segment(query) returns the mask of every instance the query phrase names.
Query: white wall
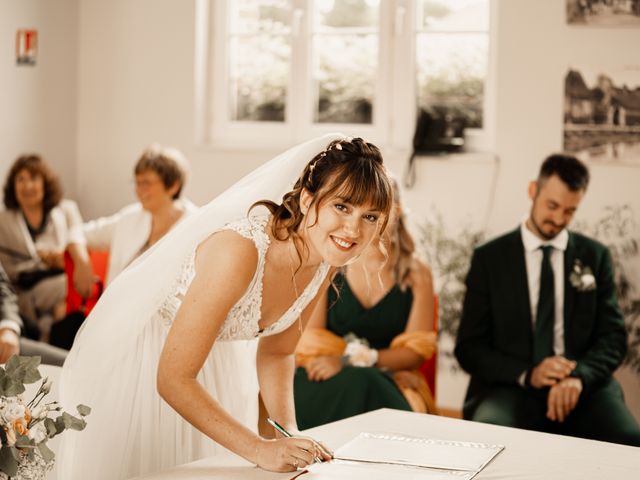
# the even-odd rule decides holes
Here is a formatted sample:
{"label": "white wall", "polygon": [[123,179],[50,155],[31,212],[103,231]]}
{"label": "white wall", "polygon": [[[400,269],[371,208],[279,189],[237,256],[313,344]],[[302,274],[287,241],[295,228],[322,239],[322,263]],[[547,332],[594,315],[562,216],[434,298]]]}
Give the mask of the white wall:
{"label": "white wall", "polygon": [[[68,196],[74,197],[76,184],[76,126],[77,48],[77,0],[0,0],[0,111],[0,177],[4,183],[5,174],[15,159],[22,153],[33,152],[40,154],[49,161],[60,176]],[[37,64],[33,66],[15,66],[15,41],[16,31],[23,28],[38,29],[38,47]]]}

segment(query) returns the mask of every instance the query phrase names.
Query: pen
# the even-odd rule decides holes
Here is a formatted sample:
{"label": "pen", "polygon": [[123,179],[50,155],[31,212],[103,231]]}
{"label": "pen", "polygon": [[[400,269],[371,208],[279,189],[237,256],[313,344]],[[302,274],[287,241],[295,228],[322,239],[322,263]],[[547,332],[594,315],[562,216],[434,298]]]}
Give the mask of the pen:
{"label": "pen", "polygon": [[283,427],[274,420],[270,418],[267,418],[268,423],[273,426],[276,430],[286,437],[289,438],[293,436]]}
{"label": "pen", "polygon": [[[293,435],[287,431],[287,430],[274,420],[270,418],[267,418],[267,422],[272,426],[285,437],[289,438],[293,437]],[[322,461],[319,457],[314,455],[314,461],[317,463],[321,463]]]}

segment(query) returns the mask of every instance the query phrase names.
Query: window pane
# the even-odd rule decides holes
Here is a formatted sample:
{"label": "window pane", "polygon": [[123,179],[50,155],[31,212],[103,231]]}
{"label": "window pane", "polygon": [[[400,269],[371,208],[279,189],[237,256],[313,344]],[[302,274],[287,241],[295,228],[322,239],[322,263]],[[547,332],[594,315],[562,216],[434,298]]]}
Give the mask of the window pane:
{"label": "window pane", "polygon": [[417,5],[417,12],[418,30],[457,31],[487,31],[489,27],[489,4],[488,0],[418,0]]}
{"label": "window pane", "polygon": [[376,80],[378,40],[378,35],[317,35],[314,39],[315,64],[314,73],[314,82],[316,94],[316,105],[313,120],[318,123],[357,123],[368,124],[372,123],[373,98]]}
{"label": "window pane", "polygon": [[230,116],[233,121],[284,121],[291,53],[289,39],[281,36],[256,35],[252,36],[231,37],[230,42],[230,76],[229,80]]}
{"label": "window pane", "polygon": [[487,34],[425,34],[416,36],[418,101],[420,107],[430,109],[440,114],[448,114],[464,119],[467,127],[481,128],[483,123],[482,109],[485,77],[487,72],[488,42]]}
{"label": "window pane", "polygon": [[291,11],[291,0],[235,0],[229,2],[230,12],[230,32],[235,34],[242,33],[259,33],[257,32],[286,34],[290,33]]}
{"label": "window pane", "polygon": [[379,18],[379,8],[380,0],[318,0],[314,2],[314,12],[315,26],[316,30],[326,31],[335,28],[342,28],[365,27],[377,29]]}

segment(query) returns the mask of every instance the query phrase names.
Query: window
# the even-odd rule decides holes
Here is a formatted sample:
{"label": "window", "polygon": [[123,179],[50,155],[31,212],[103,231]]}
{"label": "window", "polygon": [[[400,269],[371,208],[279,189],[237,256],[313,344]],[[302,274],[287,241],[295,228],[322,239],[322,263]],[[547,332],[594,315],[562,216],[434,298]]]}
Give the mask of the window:
{"label": "window", "polygon": [[487,70],[489,13],[487,2],[472,0],[462,0],[443,2],[428,0],[419,0],[416,18],[417,22],[416,39],[417,96],[419,107],[427,109],[438,109],[464,119],[467,126],[476,129],[482,128],[484,122],[483,113],[484,82]]}
{"label": "window", "polygon": [[417,108],[422,108],[463,119],[469,134],[484,137],[490,124],[486,95],[489,49],[489,0],[207,0],[200,1],[208,7],[199,9],[199,14],[208,16],[211,59],[207,80],[201,83],[208,94],[200,96],[212,109],[201,116],[211,120],[204,123],[205,134],[215,146],[282,147],[325,132],[340,131],[362,135],[385,147],[410,148]]}
{"label": "window", "polygon": [[227,47],[228,81],[228,115],[231,121],[240,122],[284,122],[288,93],[288,80],[292,61],[291,49],[292,32],[288,1],[246,1],[230,2],[229,9],[228,35],[224,43]]}

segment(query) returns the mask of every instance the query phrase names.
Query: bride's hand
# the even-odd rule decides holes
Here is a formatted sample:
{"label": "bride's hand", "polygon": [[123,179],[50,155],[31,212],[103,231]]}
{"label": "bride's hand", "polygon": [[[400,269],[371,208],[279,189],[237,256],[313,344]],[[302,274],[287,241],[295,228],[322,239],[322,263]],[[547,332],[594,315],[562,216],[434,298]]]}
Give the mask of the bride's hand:
{"label": "bride's hand", "polygon": [[[314,453],[314,457],[316,461],[328,461],[332,459],[333,455],[332,451],[328,448],[322,443],[312,438],[307,436],[302,433],[297,429],[290,429],[288,430],[295,438],[299,438],[309,440],[314,443],[315,447]],[[276,431],[277,438],[280,438],[280,433]]]}
{"label": "bride's hand", "polygon": [[257,447],[256,456],[256,462],[259,467],[269,471],[282,472],[296,471],[299,468],[303,468],[310,464],[314,463],[316,457],[325,460],[331,459],[329,454],[325,452],[323,447],[313,440],[308,438],[292,437],[268,440],[266,439],[261,439]]}

